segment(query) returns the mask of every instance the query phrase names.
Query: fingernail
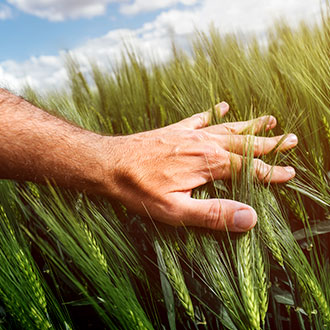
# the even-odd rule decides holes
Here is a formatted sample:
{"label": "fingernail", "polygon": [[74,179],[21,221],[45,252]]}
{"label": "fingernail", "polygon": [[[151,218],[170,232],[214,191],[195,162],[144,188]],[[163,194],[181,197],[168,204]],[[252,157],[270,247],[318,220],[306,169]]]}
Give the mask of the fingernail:
{"label": "fingernail", "polygon": [[221,102],[220,104],[220,108],[222,111],[226,111],[228,109],[229,105],[225,102]]}
{"label": "fingernail", "polygon": [[236,211],[234,214],[234,225],[238,232],[239,231],[244,231],[248,230],[254,226],[257,220],[257,216],[255,211],[252,209],[243,209]]}
{"label": "fingernail", "polygon": [[296,135],[294,134],[289,134],[286,139],[285,141],[288,146],[294,146],[298,143],[298,139]]}
{"label": "fingernail", "polygon": [[293,167],[289,166],[288,166],[284,168],[286,169],[285,170],[292,176],[296,175],[295,174],[295,169]]}

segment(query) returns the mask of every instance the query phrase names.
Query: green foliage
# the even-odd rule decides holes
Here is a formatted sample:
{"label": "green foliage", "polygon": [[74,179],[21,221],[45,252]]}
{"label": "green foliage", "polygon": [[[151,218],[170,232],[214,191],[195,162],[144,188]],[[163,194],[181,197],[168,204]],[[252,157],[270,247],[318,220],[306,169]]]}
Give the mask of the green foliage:
{"label": "green foliage", "polygon": [[299,139],[299,148],[281,155],[275,153],[261,158],[271,164],[295,166],[297,177],[289,183],[275,186],[255,182],[252,175],[253,155],[250,145],[244,153],[245,161],[241,175],[228,181],[217,181],[195,190],[194,198],[230,198],[250,204],[258,213],[258,225],[247,234],[221,233],[192,228],[171,228],[128,213],[125,208],[117,203],[67,192],[50,185],[41,186],[3,181],[0,185],[0,273],[1,325],[5,328],[40,329],[53,328],[65,329],[90,327],[115,329],[190,328],[266,329],[290,327],[324,329],[330,326],[329,230],[330,200],[329,176],[330,166],[330,67],[329,63],[330,27],[329,16],[324,12],[322,24],[310,26],[302,23],[295,31],[281,21],[269,32],[266,45],[261,46],[255,39],[244,40],[234,35],[223,36],[211,26],[209,33],[197,33],[189,56],[173,47],[173,57],[166,63],[145,63],[139,55],[128,48],[121,63],[108,70],[91,63],[91,75],[83,75],[77,61],[71,58],[66,61],[71,88],[64,91],[51,92],[43,97],[28,87],[25,95],[31,102],[87,129],[106,134],[128,134],[164,126],[201,111],[211,108],[219,101],[226,100],[232,108],[224,121],[243,120],[266,114],[273,114],[278,120],[278,127],[267,135],[295,132]]}

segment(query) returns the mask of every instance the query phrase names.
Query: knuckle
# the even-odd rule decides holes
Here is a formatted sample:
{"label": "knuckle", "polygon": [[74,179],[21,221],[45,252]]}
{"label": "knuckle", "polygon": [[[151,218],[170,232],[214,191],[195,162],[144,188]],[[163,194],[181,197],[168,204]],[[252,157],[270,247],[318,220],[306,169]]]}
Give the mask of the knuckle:
{"label": "knuckle", "polygon": [[207,123],[206,117],[204,113],[199,113],[192,116],[192,117],[198,121],[198,126],[202,127],[208,124]]}
{"label": "knuckle", "polygon": [[259,159],[254,159],[254,170],[256,171],[260,171],[261,167],[262,167],[263,161]]}
{"label": "knuckle", "polygon": [[226,164],[230,170],[232,170],[238,173],[241,171],[244,160],[245,159],[241,156],[237,156],[233,153],[229,152],[228,151],[226,155],[224,155],[224,159],[226,159]]}
{"label": "knuckle", "polygon": [[259,180],[263,180],[265,177],[266,172],[265,174],[266,165],[263,161],[259,159],[255,159],[254,162],[254,171],[255,175]]}
{"label": "knuckle", "polygon": [[202,147],[204,157],[209,160],[213,162],[215,162],[219,157],[220,152],[219,148],[216,144],[212,143],[208,143],[203,146]]}
{"label": "knuckle", "polygon": [[180,145],[175,145],[172,149],[171,154],[175,157],[179,156],[181,154],[182,150]]}
{"label": "knuckle", "polygon": [[226,123],[222,124],[221,123],[222,128],[227,132],[225,133],[229,135],[232,134],[237,134],[239,133],[238,130],[233,127],[232,127]]}
{"label": "knuckle", "polygon": [[222,210],[219,201],[218,203],[214,202],[215,203],[211,203],[206,212],[203,221],[205,227],[211,229],[216,230],[220,230],[224,228],[224,219]]}
{"label": "knuckle", "polygon": [[195,130],[197,131],[193,131],[191,135],[191,138],[193,142],[202,142],[207,140],[208,138],[208,137],[207,133],[201,130]]}
{"label": "knuckle", "polygon": [[255,154],[260,155],[263,153],[263,144],[259,138],[255,138],[254,141],[253,145],[254,151]]}

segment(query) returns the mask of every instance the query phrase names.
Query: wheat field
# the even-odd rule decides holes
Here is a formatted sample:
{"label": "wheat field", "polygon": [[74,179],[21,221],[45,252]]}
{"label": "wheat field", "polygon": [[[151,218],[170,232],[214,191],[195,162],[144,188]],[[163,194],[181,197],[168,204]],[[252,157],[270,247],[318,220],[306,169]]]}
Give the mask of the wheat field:
{"label": "wheat field", "polygon": [[[302,23],[296,28],[291,28],[284,22],[277,23],[267,34],[267,43],[262,45],[252,37],[246,39],[233,35],[223,35],[211,26],[208,33],[196,32],[189,55],[173,44],[172,58],[165,63],[154,61],[147,63],[137,50],[127,48],[121,63],[106,68],[91,63],[89,76],[83,74],[76,60],[68,56],[66,64],[70,84],[68,88],[41,95],[27,86],[23,96],[36,105],[89,130],[110,135],[130,134],[165,126],[198,112],[209,109],[222,100],[230,104],[231,109],[223,121],[237,121],[263,115],[274,115],[279,123],[273,132],[267,132],[268,136],[294,132],[299,138],[298,148],[282,154],[274,153],[261,157],[270,164],[291,165],[297,170],[296,178],[285,184],[272,185],[255,182],[251,176],[250,161],[239,178],[215,181],[193,191],[195,198],[221,197],[238,200],[254,207],[258,215],[258,222],[255,228],[243,235],[192,228],[174,228],[131,213],[123,205],[97,197],[89,197],[77,192],[62,190],[53,185],[39,185],[29,182],[0,181],[0,324],[3,329],[176,329],[325,329],[330,327],[330,186],[330,17],[325,11],[321,24],[309,25]],[[251,150],[246,153],[247,160],[252,159]]]}

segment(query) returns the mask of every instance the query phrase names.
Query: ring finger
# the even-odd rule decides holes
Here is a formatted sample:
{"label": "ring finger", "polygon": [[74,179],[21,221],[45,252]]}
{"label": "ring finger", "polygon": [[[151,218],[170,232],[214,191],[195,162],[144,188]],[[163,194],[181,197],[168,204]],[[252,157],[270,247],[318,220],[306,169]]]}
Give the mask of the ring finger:
{"label": "ring finger", "polygon": [[[241,173],[244,163],[248,165],[248,159],[234,153],[223,151],[222,157],[220,162],[214,159],[213,161],[207,159],[207,169],[210,174],[209,180],[218,179],[230,178],[234,174]],[[279,183],[287,182],[295,176],[295,169],[289,166],[284,167],[280,166],[273,166],[266,163],[259,159],[253,159],[251,163],[251,167],[248,171],[257,179],[264,182]]]}
{"label": "ring finger", "polygon": [[[298,142],[298,137],[294,134],[290,134],[273,137],[259,137],[251,135],[224,135],[220,137],[221,145],[227,151],[242,155],[248,155],[251,151],[254,156],[259,156],[270,153],[272,151],[285,151],[292,148],[296,146]],[[213,137],[216,139],[216,136]]]}

